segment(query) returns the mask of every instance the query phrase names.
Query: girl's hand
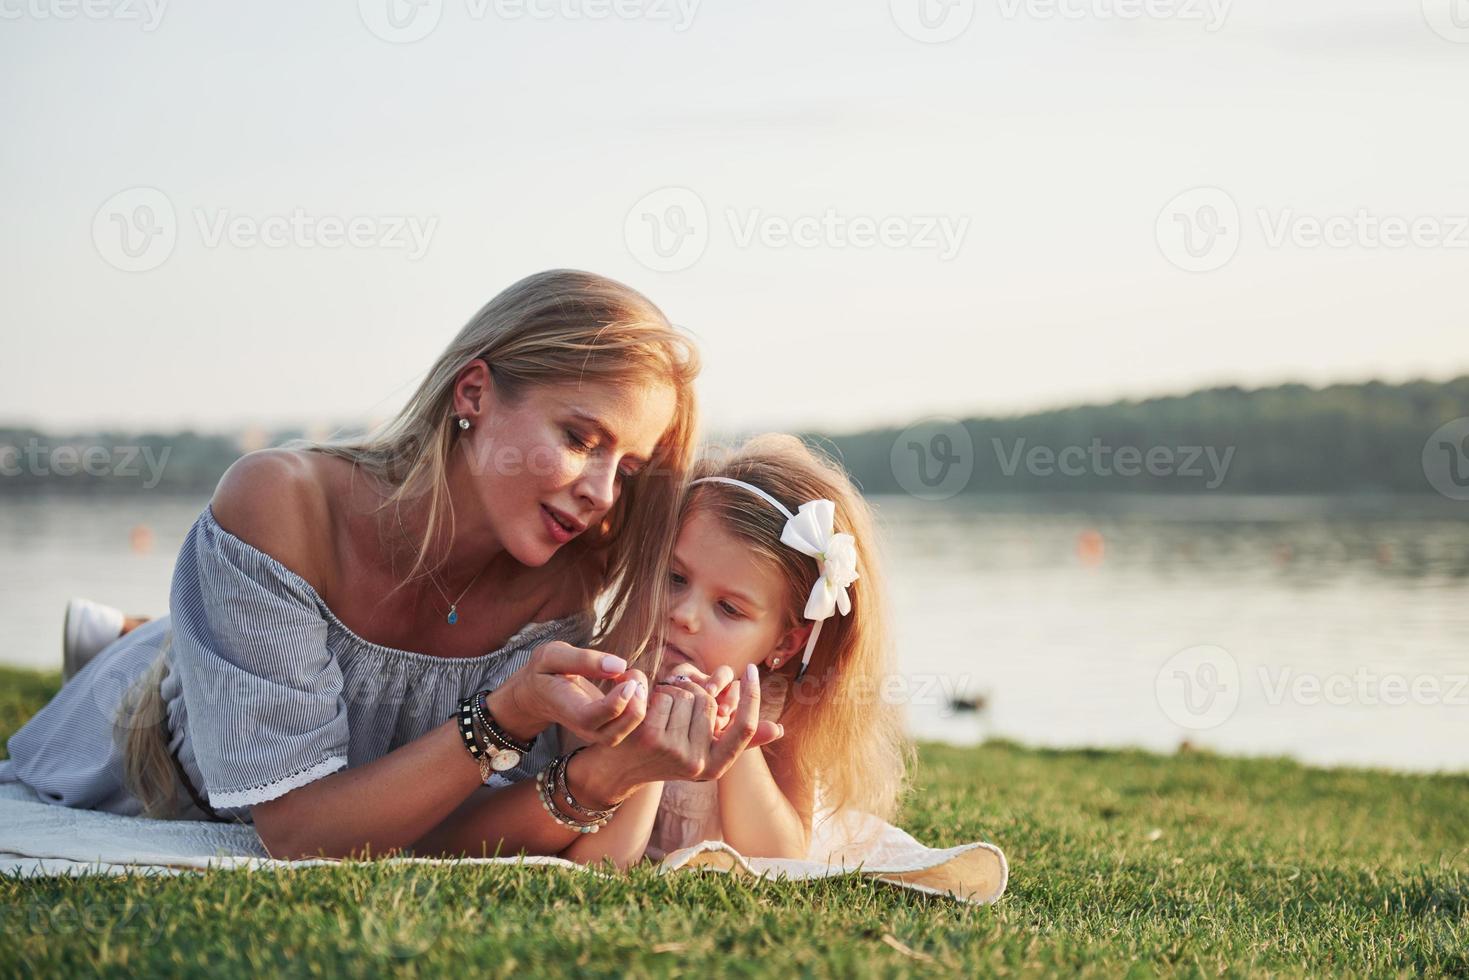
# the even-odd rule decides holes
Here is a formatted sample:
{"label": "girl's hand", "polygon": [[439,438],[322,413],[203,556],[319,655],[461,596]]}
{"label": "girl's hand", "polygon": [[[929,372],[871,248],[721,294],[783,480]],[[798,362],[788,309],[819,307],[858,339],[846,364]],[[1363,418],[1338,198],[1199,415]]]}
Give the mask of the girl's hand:
{"label": "girl's hand", "polygon": [[643,782],[673,779],[706,781],[720,778],[747,747],[767,744],[784,734],[779,725],[759,719],[760,699],[758,675],[752,664],[742,681],[731,681],[726,688],[735,703],[728,723],[722,732],[716,732],[719,703],[704,686],[686,677],[676,676],[656,689],[650,700],[646,718],[628,744],[629,752],[641,757],[633,760],[629,770]]}
{"label": "girl's hand", "polygon": [[[647,708],[647,679],[641,670],[629,670],[623,658],[573,646],[561,641],[550,641],[535,648],[526,664],[489,696],[489,708],[498,724],[516,738],[529,739],[553,723],[561,725],[589,744],[615,746],[643,722]],[[604,694],[595,681],[613,681],[610,691]]]}
{"label": "girl's hand", "polygon": [[716,736],[713,725],[718,712],[716,699],[695,682],[685,679],[659,686],[648,700],[646,718],[632,735],[616,747],[596,746],[574,757],[567,779],[576,784],[575,796],[602,807],[628,798],[644,785],[669,780],[710,780],[722,777],[746,748],[768,744],[785,734],[777,723],[759,720],[760,696],[757,671],[751,665],[744,681],[730,683],[736,705],[730,722],[722,734]]}
{"label": "girl's hand", "polygon": [[734,675],[733,669],[724,664],[716,669],[713,674],[705,674],[692,664],[684,663],[672,669],[669,683],[679,678],[686,678],[695,683],[715,698],[717,707],[714,731],[716,737],[723,733],[732,717],[738,702],[738,687],[733,685]]}

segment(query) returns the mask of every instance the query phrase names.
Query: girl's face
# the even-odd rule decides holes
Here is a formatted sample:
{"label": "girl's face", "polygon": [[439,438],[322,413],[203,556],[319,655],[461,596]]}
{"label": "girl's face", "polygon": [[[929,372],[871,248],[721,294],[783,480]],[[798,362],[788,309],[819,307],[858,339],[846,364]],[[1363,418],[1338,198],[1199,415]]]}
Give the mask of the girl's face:
{"label": "girl's face", "polygon": [[488,531],[513,558],[527,566],[542,566],[565,544],[600,522],[616,502],[624,484],[646,466],[673,419],[676,393],[667,385],[629,387],[600,384],[539,386],[528,389],[517,403],[507,404],[497,396],[486,368],[477,372],[485,385],[474,412],[461,408],[458,413],[471,420],[471,428],[460,436],[472,494],[485,513]]}
{"label": "girl's face", "polygon": [[658,680],[663,680],[688,665],[709,676],[720,666],[729,666],[738,679],[749,664],[768,662],[776,657],[788,663],[793,651],[799,651],[810,626],[786,627],[789,620],[781,577],[753,554],[749,546],[727,532],[714,515],[696,510],[682,522],[672,560],[668,633]]}

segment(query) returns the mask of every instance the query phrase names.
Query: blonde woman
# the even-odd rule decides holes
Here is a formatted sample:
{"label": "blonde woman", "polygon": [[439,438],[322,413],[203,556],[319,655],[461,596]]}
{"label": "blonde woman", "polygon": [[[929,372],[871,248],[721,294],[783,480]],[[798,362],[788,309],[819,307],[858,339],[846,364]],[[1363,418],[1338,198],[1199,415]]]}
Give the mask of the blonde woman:
{"label": "blonde woman", "polygon": [[[276,857],[505,852],[560,853],[614,806],[583,759],[571,759],[558,774],[585,809],[571,818],[549,805],[531,777],[560,756],[554,725],[591,744],[615,745],[640,726],[647,711],[647,677],[662,646],[667,567],[674,540],[677,501],[694,440],[697,352],[649,300],[626,286],[589,273],[553,270],[516,282],[481,309],[444,351],[399,416],[362,440],[251,453],[232,466],[186,538],[175,569],[169,615],[132,630],[86,665],[9,743],[0,781],[21,781],[50,803],[138,816],[249,821]],[[740,701],[738,734],[690,748],[706,778],[718,778],[747,746],[773,736],[774,726],[755,727],[758,695]]]}

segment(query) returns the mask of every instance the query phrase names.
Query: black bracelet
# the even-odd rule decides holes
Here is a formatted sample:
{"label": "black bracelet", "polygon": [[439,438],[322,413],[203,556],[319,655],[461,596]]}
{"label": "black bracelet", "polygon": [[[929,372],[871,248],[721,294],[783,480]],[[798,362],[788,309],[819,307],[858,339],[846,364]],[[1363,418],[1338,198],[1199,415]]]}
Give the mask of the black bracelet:
{"label": "black bracelet", "polygon": [[460,703],[458,714],[459,729],[467,750],[479,766],[482,782],[488,782],[494,758],[480,738],[475,728],[472,709],[468,698]]}
{"label": "black bracelet", "polygon": [[497,723],[488,709],[487,699],[492,691],[485,689],[472,696],[473,709],[475,717],[483,729],[488,740],[494,743],[501,749],[511,750],[523,755],[531,752],[538,736],[533,736],[527,741],[521,741],[514,738]]}

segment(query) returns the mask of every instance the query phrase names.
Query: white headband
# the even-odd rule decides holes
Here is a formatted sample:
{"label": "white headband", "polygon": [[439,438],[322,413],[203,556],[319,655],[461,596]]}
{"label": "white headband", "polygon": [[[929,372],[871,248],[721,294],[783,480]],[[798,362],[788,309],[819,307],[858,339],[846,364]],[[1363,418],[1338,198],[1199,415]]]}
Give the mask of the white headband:
{"label": "white headband", "polygon": [[818,499],[802,504],[795,514],[764,490],[745,482],[724,477],[706,477],[692,481],[691,486],[706,482],[720,482],[743,488],[765,499],[787,518],[781,537],[781,542],[818,560],[819,577],[813,586],[804,611],[804,618],[815,621],[805,647],[797,680],[806,672],[824,620],[838,611],[843,615],[850,614],[851,602],[846,589],[857,579],[855,538],[849,533],[833,533],[835,505],[830,499]]}

